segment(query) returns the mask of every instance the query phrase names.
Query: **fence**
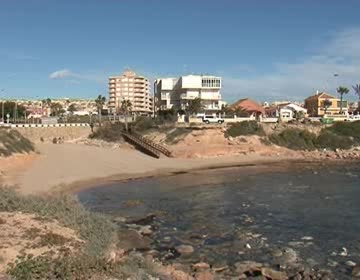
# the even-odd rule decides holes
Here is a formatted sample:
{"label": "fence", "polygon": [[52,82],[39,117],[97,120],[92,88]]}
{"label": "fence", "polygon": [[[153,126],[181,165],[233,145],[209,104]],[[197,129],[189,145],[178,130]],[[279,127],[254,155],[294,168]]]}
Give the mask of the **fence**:
{"label": "fence", "polygon": [[76,123],[58,124],[8,124],[4,123],[6,124],[0,124],[0,127],[13,128],[36,128],[53,127],[87,127],[90,125],[87,123]]}

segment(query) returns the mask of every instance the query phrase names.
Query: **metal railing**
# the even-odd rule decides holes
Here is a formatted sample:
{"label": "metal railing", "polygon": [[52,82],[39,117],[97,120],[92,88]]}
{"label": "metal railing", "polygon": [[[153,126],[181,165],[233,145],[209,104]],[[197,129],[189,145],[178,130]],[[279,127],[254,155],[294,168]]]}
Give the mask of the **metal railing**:
{"label": "metal railing", "polygon": [[161,145],[156,143],[153,141],[136,133],[131,133],[123,132],[123,136],[129,141],[139,146],[145,150],[149,153],[158,158],[160,157],[160,153],[164,154],[165,156],[169,157],[171,156],[171,152],[167,149]]}

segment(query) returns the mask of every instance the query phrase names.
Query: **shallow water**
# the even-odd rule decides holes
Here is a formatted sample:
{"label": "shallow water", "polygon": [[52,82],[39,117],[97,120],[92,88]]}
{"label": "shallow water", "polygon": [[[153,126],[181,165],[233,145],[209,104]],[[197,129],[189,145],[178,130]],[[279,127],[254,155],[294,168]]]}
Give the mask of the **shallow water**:
{"label": "shallow water", "polygon": [[[83,191],[78,194],[79,200],[92,210],[108,213],[117,216],[140,216],[151,212],[157,214],[156,223],[158,229],[154,231],[153,247],[160,250],[181,244],[191,244],[196,250],[190,257],[180,257],[176,262],[191,263],[202,260],[217,266],[226,264],[230,266],[239,261],[246,260],[253,260],[274,265],[290,262],[285,250],[293,249],[297,255],[297,261],[313,267],[330,269],[340,279],[349,279],[351,268],[344,263],[350,260],[360,265],[360,164],[348,164],[323,166],[311,164],[290,163],[281,165],[263,166],[253,166],[203,171],[177,175],[143,179],[97,187]],[[136,201],[135,207],[128,207],[126,201]],[[346,256],[339,255],[345,247],[347,252]]]}

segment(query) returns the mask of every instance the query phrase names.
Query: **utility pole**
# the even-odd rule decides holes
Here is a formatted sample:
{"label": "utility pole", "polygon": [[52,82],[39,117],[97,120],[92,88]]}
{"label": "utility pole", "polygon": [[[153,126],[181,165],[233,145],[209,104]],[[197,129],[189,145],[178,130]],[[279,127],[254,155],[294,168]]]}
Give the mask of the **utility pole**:
{"label": "utility pole", "polygon": [[[2,100],[2,120],[5,124],[5,122],[4,115],[5,117],[4,110],[4,102],[5,102],[3,98]],[[6,90],[2,89],[1,90],[0,92],[4,92]]]}

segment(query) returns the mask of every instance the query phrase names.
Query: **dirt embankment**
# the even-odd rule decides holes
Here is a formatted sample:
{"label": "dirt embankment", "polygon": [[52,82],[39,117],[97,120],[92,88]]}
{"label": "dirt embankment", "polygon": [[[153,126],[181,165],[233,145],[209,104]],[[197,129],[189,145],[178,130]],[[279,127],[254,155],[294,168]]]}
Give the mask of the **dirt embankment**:
{"label": "dirt embankment", "polygon": [[348,150],[334,149],[320,149],[308,151],[304,149],[302,150],[295,150],[278,146],[270,142],[268,137],[273,134],[277,134],[288,128],[304,129],[318,136],[324,127],[320,125],[286,124],[263,124],[262,127],[264,132],[263,136],[252,135],[250,136],[225,137],[226,127],[202,129],[195,129],[177,128],[164,132],[155,131],[145,136],[166,146],[176,158],[196,159],[217,158],[228,156],[236,156],[241,155],[249,158],[253,155],[276,159],[283,157],[289,157],[293,159],[320,160],[324,159],[333,160],[345,159],[348,160],[356,160],[360,159],[360,147],[354,147]]}
{"label": "dirt embankment", "polygon": [[[257,154],[263,156],[271,156],[278,157],[284,155],[288,156],[293,154],[295,157],[297,153],[284,148],[265,144],[261,136],[242,136],[234,138],[230,137],[226,138],[224,134],[226,128],[213,128],[215,129],[185,130],[180,133],[169,132],[165,133],[156,132],[146,135],[151,139],[167,146],[172,152],[174,157],[179,158],[210,158],[224,156],[228,156]],[[169,139],[172,133],[177,135]]]}

